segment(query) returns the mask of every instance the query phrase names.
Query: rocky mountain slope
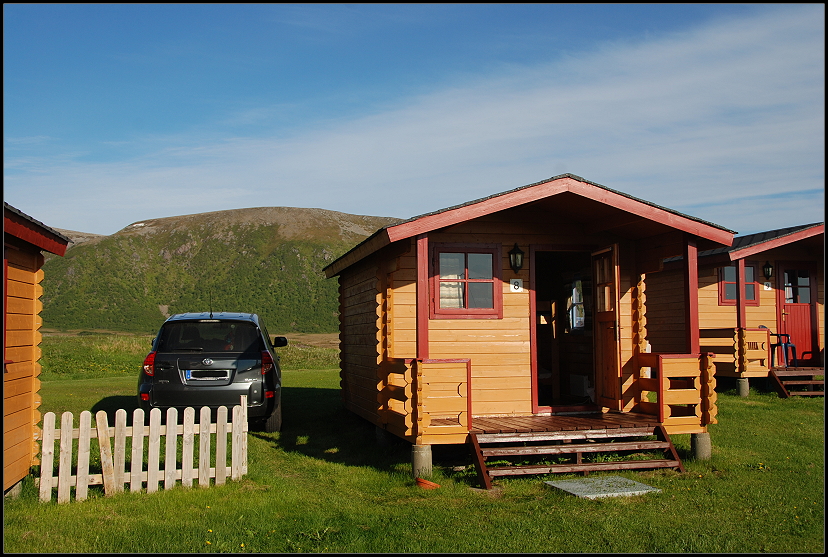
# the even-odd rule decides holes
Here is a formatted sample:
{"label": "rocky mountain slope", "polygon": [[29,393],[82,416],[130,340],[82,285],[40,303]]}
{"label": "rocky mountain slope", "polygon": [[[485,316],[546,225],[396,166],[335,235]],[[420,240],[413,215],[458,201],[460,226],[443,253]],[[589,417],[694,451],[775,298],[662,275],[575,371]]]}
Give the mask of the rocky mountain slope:
{"label": "rocky mountain slope", "polygon": [[333,211],[282,207],[258,207],[138,221],[109,236],[58,230],[74,241],[64,257],[50,257],[44,265],[42,326],[57,329],[103,329],[154,333],[167,315],[190,311],[253,311],[263,316],[271,332],[327,333],[336,331],[338,302],[336,280],[326,280],[321,270],[334,259],[383,226],[400,221],[394,218],[353,215]]}

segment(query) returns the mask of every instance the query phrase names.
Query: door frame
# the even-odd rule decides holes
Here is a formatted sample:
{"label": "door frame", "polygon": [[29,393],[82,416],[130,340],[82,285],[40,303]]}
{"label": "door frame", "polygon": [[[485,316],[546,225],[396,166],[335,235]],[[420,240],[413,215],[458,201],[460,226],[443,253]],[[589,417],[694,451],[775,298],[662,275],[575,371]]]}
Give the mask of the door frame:
{"label": "door frame", "polygon": [[529,244],[529,268],[530,272],[529,285],[529,311],[531,374],[531,405],[533,414],[553,414],[557,412],[580,412],[597,410],[601,407],[593,404],[574,406],[538,406],[538,347],[536,313],[537,305],[536,296],[538,279],[536,275],[536,252],[581,252],[589,255],[596,250],[596,245],[556,244]]}
{"label": "door frame", "polygon": [[[809,270],[810,298],[809,306],[811,351],[812,355],[811,366],[821,366],[819,354],[820,349],[819,338],[817,287],[818,274],[816,261],[777,260],[775,261],[777,290],[776,295],[776,333],[784,333],[788,331],[784,326],[783,312],[785,300],[784,269],[794,269]],[[800,349],[797,347],[797,358],[801,358]]]}

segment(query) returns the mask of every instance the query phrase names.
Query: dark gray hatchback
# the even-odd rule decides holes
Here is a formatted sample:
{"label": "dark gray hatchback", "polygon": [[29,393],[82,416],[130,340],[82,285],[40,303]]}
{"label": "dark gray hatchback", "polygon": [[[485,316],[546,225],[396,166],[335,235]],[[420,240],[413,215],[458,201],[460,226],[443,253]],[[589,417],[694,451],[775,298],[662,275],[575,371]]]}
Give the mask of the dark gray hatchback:
{"label": "dark gray hatchback", "polygon": [[278,356],[274,348],[288,345],[286,337],[277,337],[272,341],[258,315],[246,313],[205,313],[178,314],[166,319],[152,343],[152,349],[144,361],[138,384],[139,405],[147,411],[153,408],[216,407],[239,405],[240,395],[247,395],[249,421],[260,424],[267,432],[280,431],[282,422],[281,393],[281,373]]}

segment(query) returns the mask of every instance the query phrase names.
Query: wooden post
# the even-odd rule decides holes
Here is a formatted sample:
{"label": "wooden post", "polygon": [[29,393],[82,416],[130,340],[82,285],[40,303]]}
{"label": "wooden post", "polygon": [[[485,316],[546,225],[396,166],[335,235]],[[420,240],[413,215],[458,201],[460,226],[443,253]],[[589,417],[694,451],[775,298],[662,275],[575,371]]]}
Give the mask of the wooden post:
{"label": "wooden post", "polygon": [[72,458],[73,432],[73,416],[71,412],[63,412],[61,419],[61,427],[60,452],[58,474],[58,487],[57,502],[60,503],[68,502],[70,497],[70,482]]}
{"label": "wooden post", "polygon": [[428,234],[422,234],[417,237],[417,282],[416,295],[417,299],[416,310],[416,355],[417,359],[428,359],[429,355],[429,294],[428,274],[429,268],[429,255]]}
{"label": "wooden post", "polygon": [[192,487],[193,473],[194,432],[194,422],[195,412],[192,407],[186,407],[184,413],[183,439],[181,468],[182,472],[181,481],[183,487],[188,488]]}
{"label": "wooden post", "polygon": [[217,410],[216,437],[216,452],[215,475],[215,485],[225,485],[227,474],[227,457],[226,453],[227,439],[227,408],[224,405]]}
{"label": "wooden post", "polygon": [[685,310],[686,342],[688,354],[696,354],[700,352],[700,339],[698,309],[698,269],[697,246],[694,238],[687,235],[684,248],[685,272]]}

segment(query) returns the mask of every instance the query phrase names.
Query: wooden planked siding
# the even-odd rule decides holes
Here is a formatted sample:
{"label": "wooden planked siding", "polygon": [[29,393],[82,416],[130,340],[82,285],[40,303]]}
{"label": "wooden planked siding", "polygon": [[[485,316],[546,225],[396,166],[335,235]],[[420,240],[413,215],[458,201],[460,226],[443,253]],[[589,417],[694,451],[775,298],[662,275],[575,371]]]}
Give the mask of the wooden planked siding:
{"label": "wooden planked siding", "polygon": [[646,291],[645,312],[647,324],[646,335],[646,340],[652,352],[667,353],[683,353],[686,349],[684,279],[682,271],[664,271],[646,274]]}
{"label": "wooden planked siding", "polygon": [[39,251],[27,251],[7,248],[5,254],[8,264],[5,288],[6,324],[4,359],[8,362],[4,367],[4,490],[8,489],[27,475],[31,466],[37,462],[40,414],[38,410],[40,403],[38,376],[40,372],[40,318],[43,272],[40,268],[44,259]]}

